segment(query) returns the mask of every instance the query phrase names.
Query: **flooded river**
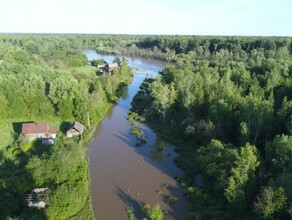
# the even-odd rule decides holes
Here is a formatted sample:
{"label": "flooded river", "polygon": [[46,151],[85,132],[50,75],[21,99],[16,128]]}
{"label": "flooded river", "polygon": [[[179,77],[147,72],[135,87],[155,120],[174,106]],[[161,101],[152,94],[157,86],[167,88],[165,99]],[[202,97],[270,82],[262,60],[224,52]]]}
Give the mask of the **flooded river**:
{"label": "flooded river", "polygon": [[[134,146],[137,142],[136,137],[131,134],[131,126],[127,120],[128,112],[131,107],[131,102],[147,74],[154,76],[166,66],[166,63],[154,60],[148,60],[141,58],[133,58],[127,57],[130,66],[134,67],[135,71],[133,80],[117,103],[98,126],[94,135],[90,143],[90,162],[91,194],[95,218],[98,220],[121,220],[128,219],[126,211],[127,207],[134,207],[136,216],[139,220],[143,218],[143,214],[139,208],[141,203],[149,203],[152,208],[155,204],[159,203],[163,211],[167,212],[164,219],[184,219],[186,214],[186,202],[182,195],[182,190],[174,179],[175,176],[181,175],[181,171],[174,165],[173,160],[176,156],[173,146],[156,137],[155,133],[148,127],[139,123],[139,127],[143,132],[147,139],[147,143],[139,147]],[[115,56],[101,55],[97,54],[95,50],[87,49],[83,51],[89,59],[104,59],[111,63]],[[175,196],[179,198],[179,202],[169,206],[165,201],[170,195]],[[162,187],[165,183],[170,187]]]}

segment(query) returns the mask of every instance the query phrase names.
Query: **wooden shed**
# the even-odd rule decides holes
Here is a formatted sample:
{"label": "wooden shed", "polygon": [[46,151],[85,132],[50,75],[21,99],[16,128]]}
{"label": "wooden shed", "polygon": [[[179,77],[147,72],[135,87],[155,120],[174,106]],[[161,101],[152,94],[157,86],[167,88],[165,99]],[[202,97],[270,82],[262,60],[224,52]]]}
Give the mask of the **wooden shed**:
{"label": "wooden shed", "polygon": [[76,121],[73,123],[72,124],[69,129],[66,133],[67,138],[68,137],[72,137],[75,136],[82,135],[85,129],[85,126],[80,123]]}

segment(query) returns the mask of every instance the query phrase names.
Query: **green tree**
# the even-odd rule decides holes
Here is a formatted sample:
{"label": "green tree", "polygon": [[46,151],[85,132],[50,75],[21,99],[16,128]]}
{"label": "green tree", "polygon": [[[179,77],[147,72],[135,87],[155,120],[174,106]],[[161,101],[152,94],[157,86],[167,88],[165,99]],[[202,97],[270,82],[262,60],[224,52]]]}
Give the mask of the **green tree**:
{"label": "green tree", "polygon": [[197,83],[194,75],[192,72],[185,70],[187,71],[181,71],[178,73],[174,75],[174,79],[173,80],[175,83],[176,90],[178,91],[178,100],[187,111],[189,113],[191,113],[191,109],[196,99],[202,99],[202,97],[197,96],[198,92],[195,91],[197,87],[196,84]]}
{"label": "green tree", "polygon": [[154,107],[158,112],[162,114],[163,120],[163,122],[166,122],[166,114],[168,109],[174,104],[177,94],[173,84],[163,84],[160,77],[158,77],[155,82],[152,83],[150,87],[151,93],[150,93],[152,98],[154,98],[154,103],[153,101]]}
{"label": "green tree", "polygon": [[282,173],[291,173],[292,169],[292,159],[291,161],[292,155],[292,136],[282,135],[280,136],[278,135],[271,141],[266,144],[266,159],[268,163],[272,166],[272,172],[273,170],[275,175],[278,175]]}
{"label": "green tree", "polygon": [[268,127],[263,125],[268,125],[272,117],[273,111],[273,103],[274,105],[273,95],[271,94],[267,100],[265,97],[265,90],[259,87],[258,83],[256,80],[250,88],[250,92],[247,97],[242,98],[241,103],[241,110],[240,117],[246,124],[249,134],[250,141],[254,144],[256,143],[257,139]]}
{"label": "green tree", "polygon": [[285,195],[284,189],[280,187],[275,189],[270,186],[266,187],[262,187],[261,192],[257,197],[255,202],[254,203],[255,211],[261,216],[265,219],[275,219],[277,213],[281,212],[284,208],[286,204],[287,199]]}
{"label": "green tree", "polygon": [[225,190],[225,195],[228,201],[231,202],[236,200],[240,200],[244,199],[244,191],[245,187],[250,179],[250,178],[254,178],[256,169],[259,165],[260,163],[258,159],[256,147],[248,144],[244,147],[241,147],[237,156],[237,158],[231,170],[231,175],[228,179],[228,182],[227,187]]}
{"label": "green tree", "polygon": [[217,192],[221,192],[222,190],[226,188],[226,184],[227,184],[226,180],[229,178],[231,169],[234,163],[238,157],[237,154],[238,154],[236,149],[228,147],[218,140],[212,140],[209,145],[205,147],[201,147],[196,151],[195,160],[198,167],[201,171],[205,173],[211,178],[217,180],[213,184]]}
{"label": "green tree", "polygon": [[162,220],[164,215],[162,210],[161,209],[159,204],[158,204],[156,205],[155,205],[153,209],[151,211],[149,218],[151,220]]}

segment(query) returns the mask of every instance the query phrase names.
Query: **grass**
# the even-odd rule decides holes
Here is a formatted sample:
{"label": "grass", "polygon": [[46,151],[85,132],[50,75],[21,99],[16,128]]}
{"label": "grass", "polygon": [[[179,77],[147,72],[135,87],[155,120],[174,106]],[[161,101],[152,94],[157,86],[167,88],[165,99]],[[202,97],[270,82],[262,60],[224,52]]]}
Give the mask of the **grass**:
{"label": "grass", "polygon": [[0,134],[1,132],[0,139],[0,150],[1,150],[7,146],[11,143],[12,143],[14,139],[13,136],[13,131],[14,133],[12,121],[9,121],[9,119],[7,120],[1,120],[0,123]]}
{"label": "grass", "polygon": [[75,67],[69,68],[69,72],[70,71],[73,73],[80,73],[88,75],[92,75],[93,73],[95,76],[97,69],[97,67],[86,65],[88,66],[80,67]]}
{"label": "grass", "polygon": [[81,211],[79,212],[74,216],[69,219],[73,220],[88,219],[88,220],[93,219],[94,219],[94,215],[92,209],[93,211],[92,204],[92,203],[90,199],[89,198],[86,202],[86,203]]}

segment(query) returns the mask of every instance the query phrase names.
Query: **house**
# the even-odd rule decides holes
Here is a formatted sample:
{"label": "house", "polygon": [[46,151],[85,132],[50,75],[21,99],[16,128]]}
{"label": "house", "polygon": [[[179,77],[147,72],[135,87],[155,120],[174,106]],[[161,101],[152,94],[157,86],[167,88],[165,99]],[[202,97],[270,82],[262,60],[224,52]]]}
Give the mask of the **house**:
{"label": "house", "polygon": [[76,121],[73,123],[72,124],[69,129],[66,133],[67,138],[68,137],[72,137],[75,136],[82,135],[85,129],[85,126],[80,123]]}
{"label": "house", "polygon": [[22,131],[21,133],[26,136],[29,140],[40,139],[42,140],[44,144],[51,143],[49,144],[54,143],[54,141],[56,137],[56,128],[52,127],[49,126],[47,122],[34,122],[30,123],[23,123],[22,126]]}
{"label": "house", "polygon": [[101,68],[100,72],[103,73],[108,73],[116,69],[120,68],[120,65],[117,63],[113,63],[109,64],[107,63]]}

